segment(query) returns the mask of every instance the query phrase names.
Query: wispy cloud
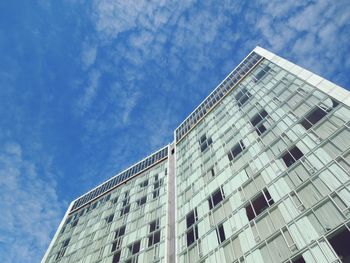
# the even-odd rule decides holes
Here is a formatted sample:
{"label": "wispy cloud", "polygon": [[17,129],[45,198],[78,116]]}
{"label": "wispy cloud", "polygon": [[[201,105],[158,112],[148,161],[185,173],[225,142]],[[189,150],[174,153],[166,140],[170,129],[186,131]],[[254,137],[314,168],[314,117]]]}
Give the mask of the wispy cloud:
{"label": "wispy cloud", "polygon": [[88,68],[92,65],[93,65],[96,59],[97,51],[97,47],[94,45],[87,43],[86,42],[83,46],[82,55],[82,61],[84,68]]}
{"label": "wispy cloud", "polygon": [[87,85],[82,96],[79,100],[78,102],[78,106],[81,112],[79,113],[84,113],[91,105],[96,95],[99,84],[99,80],[101,76],[101,72],[100,72],[96,70],[92,70],[89,74],[88,84]]}
{"label": "wispy cloud", "polygon": [[[0,155],[0,197],[1,201],[0,206],[1,215],[0,220],[0,253],[2,262],[39,262],[50,241],[50,235],[57,226],[61,216],[62,211],[62,207],[58,199],[55,189],[55,182],[44,178],[43,174],[39,174],[37,165],[23,157],[24,154],[20,145],[15,142],[8,142],[0,148],[2,148]],[[52,179],[52,174],[47,176]]]}

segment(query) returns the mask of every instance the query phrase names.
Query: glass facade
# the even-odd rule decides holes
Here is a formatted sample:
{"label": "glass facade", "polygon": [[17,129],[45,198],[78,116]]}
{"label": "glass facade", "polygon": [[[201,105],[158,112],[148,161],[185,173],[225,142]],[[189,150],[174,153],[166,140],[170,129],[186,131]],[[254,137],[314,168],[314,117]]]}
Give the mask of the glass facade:
{"label": "glass facade", "polygon": [[[45,257],[43,262],[230,262],[309,262],[350,262],[350,94],[341,88],[263,49],[257,47],[175,131],[174,146],[164,159],[98,198],[68,212]],[[230,82],[236,76],[240,76],[238,81]],[[215,96],[224,90],[222,97]],[[169,257],[170,252],[176,256]]]}
{"label": "glass facade", "polygon": [[121,185],[80,209],[73,211],[66,216],[53,245],[50,250],[45,262],[135,262],[163,262],[165,257],[165,249],[167,210],[167,160],[164,160]]}

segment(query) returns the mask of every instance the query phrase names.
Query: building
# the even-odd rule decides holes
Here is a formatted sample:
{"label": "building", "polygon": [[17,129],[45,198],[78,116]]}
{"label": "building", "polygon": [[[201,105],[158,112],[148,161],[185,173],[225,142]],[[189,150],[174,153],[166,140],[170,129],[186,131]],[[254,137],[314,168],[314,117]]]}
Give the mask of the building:
{"label": "building", "polygon": [[204,262],[294,262],[350,262],[350,113],[350,92],[260,47],[256,47],[175,130],[173,142],[88,192],[71,203],[42,261],[50,262],[177,262],[181,263]]}

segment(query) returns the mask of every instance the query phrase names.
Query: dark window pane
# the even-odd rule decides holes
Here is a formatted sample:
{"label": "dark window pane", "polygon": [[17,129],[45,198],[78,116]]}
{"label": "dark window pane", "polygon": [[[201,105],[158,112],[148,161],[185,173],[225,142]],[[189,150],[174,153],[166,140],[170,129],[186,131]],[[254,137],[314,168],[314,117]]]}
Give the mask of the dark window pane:
{"label": "dark window pane", "polygon": [[150,223],[150,230],[148,231],[152,232],[159,228],[159,219],[155,220]]}
{"label": "dark window pane", "polygon": [[148,247],[149,247],[160,242],[160,231],[158,231],[148,237]]}
{"label": "dark window pane", "polygon": [[66,247],[69,243],[70,242],[70,238],[66,239],[62,244],[62,247]]}
{"label": "dark window pane", "polygon": [[[233,158],[237,157],[237,155],[239,155],[245,148],[244,143],[243,145],[243,141],[240,141],[240,143],[238,143],[231,149],[231,153]],[[230,160],[230,157],[229,158]]]}
{"label": "dark window pane", "polygon": [[125,233],[126,226],[124,226],[120,227],[117,231],[116,229],[115,239],[124,235]]}
{"label": "dark window pane", "polygon": [[133,244],[134,245],[129,246],[129,249],[130,251],[133,255],[139,252],[140,248],[140,241],[138,241]]}
{"label": "dark window pane", "polygon": [[247,207],[246,205],[246,213],[249,221],[255,218],[255,215],[252,207],[250,203],[249,203]]}
{"label": "dark window pane", "polygon": [[329,242],[341,260],[345,263],[350,262],[350,251],[349,247],[350,241],[350,233],[345,227],[343,230],[339,232],[334,236],[330,238],[329,237]]}
{"label": "dark window pane", "polygon": [[121,254],[119,250],[118,252],[113,255],[113,258],[112,263],[118,263],[120,259],[120,254]]}
{"label": "dark window pane", "polygon": [[143,197],[137,201],[138,205],[140,206],[146,203],[147,198],[146,197],[145,195],[144,197]]}
{"label": "dark window pane", "polygon": [[248,101],[251,96],[252,95],[248,92],[246,92],[248,93],[243,96],[242,97],[238,102],[239,106],[242,106]]}
{"label": "dark window pane", "polygon": [[153,199],[159,196],[159,189],[155,189],[157,190],[153,191]]}
{"label": "dark window pane", "polygon": [[306,263],[303,257],[301,256],[295,259],[291,261],[294,263]]}
{"label": "dark window pane", "polygon": [[200,139],[200,144],[201,144],[206,141],[206,135],[205,134],[201,136]]}
{"label": "dark window pane", "polygon": [[148,185],[148,179],[144,181],[140,184],[140,187],[144,187]]}
{"label": "dark window pane", "polygon": [[113,252],[118,249],[120,248],[121,240],[122,239],[119,239],[113,243],[112,246],[111,252]]}
{"label": "dark window pane", "polygon": [[295,146],[292,148],[282,156],[282,158],[285,163],[287,167],[289,167],[293,164],[303,156],[303,154],[297,146]]}
{"label": "dark window pane", "polygon": [[220,224],[216,230],[219,243],[221,243],[226,239],[224,231],[223,224],[221,224],[221,226]]}
{"label": "dark window pane", "polygon": [[232,161],[233,159],[232,153],[230,152],[229,151],[228,156],[229,161]]}
{"label": "dark window pane", "polygon": [[260,124],[256,129],[257,132],[259,136],[265,132],[266,131],[266,127],[262,124]]}
{"label": "dark window pane", "polygon": [[270,67],[266,65],[266,66],[257,73],[255,77],[257,81],[264,77],[269,70],[271,69]]}
{"label": "dark window pane", "polygon": [[196,208],[193,210],[188,214],[187,214],[186,218],[186,222],[187,228],[188,228],[194,224],[195,222],[196,220],[197,222],[197,213]]}
{"label": "dark window pane", "polygon": [[121,210],[121,215],[120,216],[124,215],[125,214],[129,213],[130,209],[130,205],[129,205],[125,207]]}
{"label": "dark window pane", "polygon": [[118,199],[118,197],[116,197],[111,200],[111,201],[113,204],[117,203]]}
{"label": "dark window pane", "polygon": [[301,121],[301,125],[307,130],[311,128],[312,126],[312,125],[307,119],[303,119],[303,121]]}
{"label": "dark window pane", "polygon": [[318,107],[315,107],[315,109],[305,117],[305,118],[301,123],[306,130],[310,129],[312,125],[313,125],[320,121],[323,117],[327,115],[327,112]]}
{"label": "dark window pane", "polygon": [[318,107],[316,107],[314,111],[309,114],[306,118],[308,119],[310,123],[315,124],[319,121],[326,115],[328,114],[325,111]]}
{"label": "dark window pane", "polygon": [[194,241],[198,239],[198,229],[197,224],[195,227],[190,229],[187,233],[187,246],[190,246],[193,242],[194,244]]}
{"label": "dark window pane", "polygon": [[208,199],[209,203],[209,206],[211,210],[214,207],[223,200],[223,197],[221,192],[219,188],[218,190],[217,190],[212,194],[210,199]]}
{"label": "dark window pane", "polygon": [[114,215],[113,213],[112,215],[111,215],[106,218],[106,222],[109,223],[113,221]]}
{"label": "dark window pane", "polygon": [[160,242],[160,231],[158,231],[154,233],[154,239],[153,244],[156,244]]}
{"label": "dark window pane", "polygon": [[207,149],[207,144],[205,141],[203,144],[201,144],[200,148],[202,153],[203,152]]}

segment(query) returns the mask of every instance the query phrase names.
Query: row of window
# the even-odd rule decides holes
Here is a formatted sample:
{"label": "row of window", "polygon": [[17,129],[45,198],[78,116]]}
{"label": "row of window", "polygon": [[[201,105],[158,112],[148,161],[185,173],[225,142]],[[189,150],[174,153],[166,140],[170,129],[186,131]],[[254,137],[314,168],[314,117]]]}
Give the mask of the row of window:
{"label": "row of window", "polygon": [[203,101],[191,115],[176,129],[175,133],[177,142],[194,126],[195,126],[200,119],[218,102],[240,81],[259,61],[262,57],[254,52],[253,52],[224,80],[222,84],[221,84],[209,95],[207,99]]}
{"label": "row of window", "polygon": [[84,195],[74,202],[72,209],[72,211],[75,210],[91,201],[92,200],[113,188],[115,186],[135,175],[145,170],[157,162],[163,159],[168,156],[168,147],[164,147],[164,148],[147,158],[143,161],[133,166],[122,173],[114,177],[92,191]]}

